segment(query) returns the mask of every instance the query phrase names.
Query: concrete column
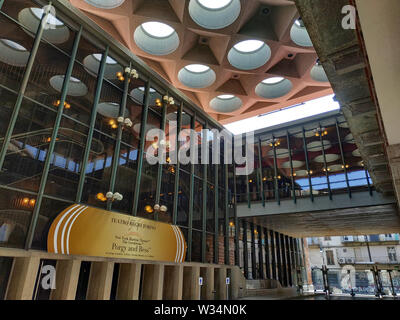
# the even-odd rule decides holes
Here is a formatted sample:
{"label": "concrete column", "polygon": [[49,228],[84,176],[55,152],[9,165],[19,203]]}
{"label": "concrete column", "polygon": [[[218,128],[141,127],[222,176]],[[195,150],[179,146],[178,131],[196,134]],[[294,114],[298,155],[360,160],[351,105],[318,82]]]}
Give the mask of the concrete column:
{"label": "concrete column", "polygon": [[199,300],[200,298],[200,288],[199,283],[200,271],[200,267],[198,266],[192,266],[188,267],[184,267],[183,280],[183,299],[186,300]]}
{"label": "concrete column", "polygon": [[39,267],[40,261],[40,257],[21,257],[17,258],[14,258],[14,261],[9,280],[8,288],[6,294],[6,300],[32,300],[35,283]]}
{"label": "concrete column", "polygon": [[172,266],[165,266],[164,271],[164,282],[163,299],[168,300],[182,300],[183,292],[183,277],[184,269],[183,265],[174,265]]}
{"label": "concrete column", "polygon": [[92,262],[91,267],[89,280],[86,299],[89,300],[109,300],[110,298],[114,264],[113,262]]}
{"label": "concrete column", "polygon": [[142,300],[162,300],[163,296],[164,269],[164,265],[160,264],[150,264],[148,265],[144,265],[144,273],[143,277],[142,290]]}
{"label": "concrete column", "polygon": [[202,267],[200,270],[200,275],[203,279],[203,285],[201,289],[201,299],[210,300],[214,300],[214,292],[213,294],[214,288],[214,268],[212,267]]}
{"label": "concrete column", "polygon": [[246,280],[239,267],[236,266],[231,269],[231,283],[230,285],[231,299],[237,299],[244,296],[244,292],[246,287]]}
{"label": "concrete column", "polygon": [[80,260],[58,260],[56,266],[56,289],[51,291],[50,300],[75,300],[80,270],[81,262]]}
{"label": "concrete column", "polygon": [[139,292],[141,276],[141,263],[121,263],[120,265],[117,289],[116,300],[139,300]]}
{"label": "concrete column", "polygon": [[222,268],[215,268],[215,281],[216,295],[216,299],[221,300],[226,300],[227,296],[226,295],[226,282],[227,271],[225,267],[220,267]]}

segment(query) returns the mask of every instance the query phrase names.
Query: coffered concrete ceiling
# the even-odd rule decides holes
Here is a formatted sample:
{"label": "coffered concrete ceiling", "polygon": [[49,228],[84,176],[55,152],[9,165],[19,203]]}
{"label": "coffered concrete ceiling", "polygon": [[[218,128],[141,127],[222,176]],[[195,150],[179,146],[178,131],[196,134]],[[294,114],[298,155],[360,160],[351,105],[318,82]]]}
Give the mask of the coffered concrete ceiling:
{"label": "coffered concrete ceiling", "polygon": [[[332,93],[332,89],[326,77],[322,66],[316,66],[317,56],[307,32],[301,23],[295,23],[299,16],[293,1],[285,0],[224,0],[222,8],[209,9],[205,5],[218,6],[218,2],[204,0],[71,0],[70,2],[98,24],[107,32],[130,49],[135,54],[217,120],[224,124],[296,104]],[[142,24],[148,22],[161,22],[173,29],[158,29],[154,35]],[[192,72],[184,67],[194,64],[200,64],[207,67],[199,68],[200,72]],[[270,84],[261,83],[264,79],[282,77],[286,79],[273,79],[278,83]],[[244,40],[258,40],[258,42],[248,42],[234,50],[235,45]],[[255,52],[248,52],[253,45]],[[222,99],[215,97],[223,95]]]}

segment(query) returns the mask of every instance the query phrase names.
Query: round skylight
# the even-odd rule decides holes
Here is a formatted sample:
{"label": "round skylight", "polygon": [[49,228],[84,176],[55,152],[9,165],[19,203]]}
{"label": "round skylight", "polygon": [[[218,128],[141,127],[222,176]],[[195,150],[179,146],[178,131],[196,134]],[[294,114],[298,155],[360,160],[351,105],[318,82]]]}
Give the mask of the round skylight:
{"label": "round skylight", "polygon": [[312,47],[313,45],[308,33],[301,20],[296,20],[296,21],[292,26],[291,30],[290,31],[290,36],[293,42],[299,46],[308,47]]}
{"label": "round skylight", "polygon": [[241,5],[240,0],[190,0],[189,5],[189,14],[193,21],[200,26],[206,29],[221,29],[226,27],[232,24],[238,17],[240,13],[241,9]]}
{"label": "round skylight", "polygon": [[[155,89],[151,88],[149,88],[149,92],[151,93],[155,93],[157,91]],[[139,89],[139,90],[143,92],[145,91],[145,87],[143,86],[137,88]]]}
{"label": "round skylight", "polygon": [[185,69],[191,72],[196,73],[202,73],[206,71],[210,70],[210,67],[206,66],[207,65],[195,64],[192,64],[185,66]]}
{"label": "round skylight", "polygon": [[262,83],[271,85],[276,84],[284,80],[286,78],[280,77],[270,77],[272,78],[268,78],[262,81]]}
{"label": "round skylight", "polygon": [[251,70],[259,68],[268,62],[271,56],[271,50],[269,46],[263,42],[258,40],[245,40],[238,43],[232,47],[228,53],[228,60],[232,66],[238,69],[243,70]]}
{"label": "round skylight", "polygon": [[70,81],[75,83],[79,83],[82,81],[76,78],[71,76],[70,79]]}
{"label": "round skylight", "polygon": [[219,9],[224,7],[228,5],[233,1],[231,0],[198,0],[199,3],[203,6],[209,9]]}
{"label": "round skylight", "polygon": [[[112,58],[108,56],[107,56],[106,60],[106,64],[117,64],[117,61]],[[101,62],[102,57],[103,55],[99,53],[95,53],[97,54],[93,54],[93,56],[97,61]]]}
{"label": "round skylight", "polygon": [[[47,20],[47,24],[58,26],[61,26],[65,24],[53,15],[50,13],[49,12]],[[41,20],[44,13],[44,9],[40,8],[32,7],[34,8],[30,8],[34,16],[40,20]]]}
{"label": "round skylight", "polygon": [[264,44],[264,42],[259,40],[247,40],[239,42],[235,46],[234,44],[234,48],[240,52],[245,53],[249,53],[254,52],[260,49]]}
{"label": "round skylight", "polygon": [[226,100],[234,98],[234,95],[226,94],[222,95],[220,95],[216,97],[220,99],[222,100]]}
{"label": "round skylight", "polygon": [[[77,97],[84,96],[88,93],[88,89],[86,85],[78,79],[71,76],[70,80],[67,95]],[[51,77],[49,81],[52,88],[61,93],[63,85],[65,76],[66,75],[58,75]]]}
{"label": "round skylight", "polygon": [[211,109],[221,113],[230,113],[235,111],[241,108],[242,104],[242,100],[239,98],[233,95],[227,94],[223,94],[225,95],[220,95],[210,101],[210,105]]}
{"label": "round skylight", "polygon": [[327,82],[329,81],[322,65],[318,64],[317,64],[313,66],[310,73],[311,77],[314,81],[323,82]]}
{"label": "round skylight", "polygon": [[174,33],[175,31],[173,28],[168,25],[164,23],[153,21],[149,22],[144,22],[141,26],[146,33],[154,37],[159,38],[164,38],[168,37]]}
{"label": "round skylight", "polygon": [[256,86],[255,91],[257,95],[263,98],[270,99],[274,99],[282,97],[288,94],[292,89],[293,85],[291,81],[282,77],[273,77],[265,79]]}
{"label": "round skylight", "polygon": [[190,64],[181,69],[178,73],[178,78],[181,83],[188,87],[193,88],[204,88],[209,86],[213,84],[216,79],[216,75],[214,71],[209,67],[205,65],[199,64]]}
{"label": "round skylight", "polygon": [[125,0],[85,0],[87,3],[98,8],[105,9],[112,9],[118,7],[123,4]]}
{"label": "round skylight", "polygon": [[21,45],[11,40],[5,39],[0,39],[0,41],[7,45],[9,47],[18,51],[24,52],[28,50],[27,49]]}
{"label": "round skylight", "polygon": [[173,28],[166,24],[153,21],[149,21],[151,22],[146,22],[137,27],[134,33],[134,40],[137,46],[142,50],[149,54],[156,55],[165,55],[169,54],[173,52],[178,48],[179,44],[179,38],[177,32]]}

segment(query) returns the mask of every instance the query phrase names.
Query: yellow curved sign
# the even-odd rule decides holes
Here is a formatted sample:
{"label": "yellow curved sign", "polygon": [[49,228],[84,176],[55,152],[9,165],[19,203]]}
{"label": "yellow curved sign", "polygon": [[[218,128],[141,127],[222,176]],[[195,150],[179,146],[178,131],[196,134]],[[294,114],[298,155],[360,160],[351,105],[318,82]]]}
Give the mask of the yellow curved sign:
{"label": "yellow curved sign", "polygon": [[48,252],[64,254],[133,259],[176,262],[184,262],[187,246],[182,232],[179,227],[170,224],[139,218],[78,204],[74,204],[62,211],[53,222],[49,230],[47,244]]}

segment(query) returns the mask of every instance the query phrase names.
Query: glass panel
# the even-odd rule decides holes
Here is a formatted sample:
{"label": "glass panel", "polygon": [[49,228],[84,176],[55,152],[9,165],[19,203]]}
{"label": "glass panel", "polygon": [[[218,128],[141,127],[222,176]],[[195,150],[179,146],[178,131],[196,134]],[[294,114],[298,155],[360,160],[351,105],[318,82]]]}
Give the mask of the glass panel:
{"label": "glass panel", "polygon": [[211,184],[207,183],[207,198],[206,207],[207,205],[206,213],[207,217],[206,224],[206,231],[214,233],[215,231],[215,188],[213,184]]}
{"label": "glass panel", "polygon": [[214,235],[210,233],[207,233],[206,236],[206,263],[214,263]]}
{"label": "glass panel", "polygon": [[2,184],[27,190],[36,191],[38,190],[45,160],[54,125],[55,113],[48,109],[38,105],[28,100],[24,99],[22,104],[7,152],[3,168],[7,173],[0,176],[0,180]]}
{"label": "glass panel", "polygon": [[[1,188],[0,191],[0,247],[14,247],[23,248],[25,240],[30,224],[32,212],[36,201],[36,196],[29,194],[7,190]],[[46,223],[44,220],[39,218],[39,223]]]}
{"label": "glass panel", "polygon": [[190,176],[186,171],[180,170],[179,175],[179,184],[178,203],[177,224],[183,226],[188,226],[189,205],[190,195]]}
{"label": "glass panel", "polygon": [[198,231],[193,231],[192,236],[192,261],[195,262],[201,262],[201,253],[202,237],[202,233]]}
{"label": "glass panel", "polygon": [[0,257],[0,300],[4,300],[10,275],[13,263],[14,258],[10,257]]}
{"label": "glass panel", "polygon": [[194,190],[193,194],[194,198],[193,203],[193,228],[200,230],[204,229],[203,228],[202,218],[203,202],[203,182],[202,180],[197,178],[198,177],[194,177]]}

